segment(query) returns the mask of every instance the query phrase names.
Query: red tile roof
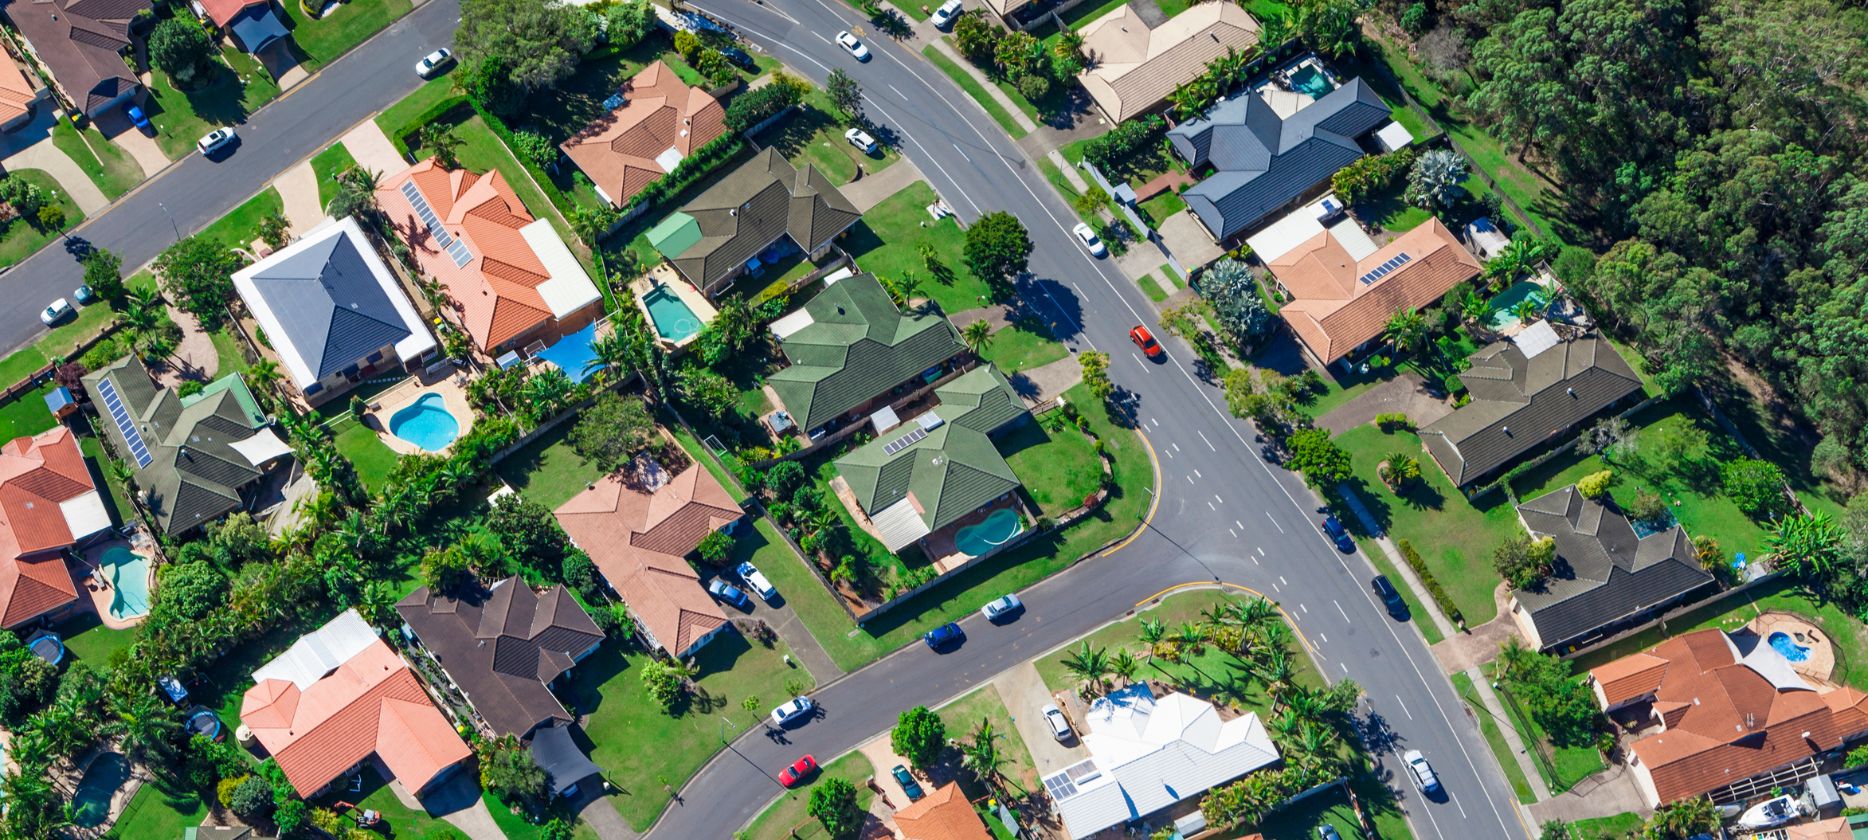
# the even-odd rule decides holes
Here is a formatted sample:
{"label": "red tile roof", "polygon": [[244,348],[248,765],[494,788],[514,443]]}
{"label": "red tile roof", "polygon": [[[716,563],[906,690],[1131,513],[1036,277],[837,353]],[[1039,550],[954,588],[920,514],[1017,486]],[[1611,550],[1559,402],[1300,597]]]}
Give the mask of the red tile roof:
{"label": "red tile roof", "polygon": [[699,576],[684,558],[707,535],[744,515],[729,493],[700,465],[694,464],[654,491],[645,491],[612,474],[555,510],[556,517],[569,536],[587,554],[649,632],[670,654],[683,655],[696,641],[726,623],[727,617],[699,583]]}
{"label": "red tile roof", "polygon": [[[1448,290],[1479,275],[1481,267],[1442,223],[1432,218],[1357,262],[1327,230],[1268,264],[1275,278],[1296,298],[1279,311],[1305,345],[1326,364],[1341,358],[1363,343],[1380,336],[1392,315],[1404,309],[1418,309],[1439,301]],[[1370,283],[1361,282],[1362,277],[1403,253],[1411,259]]]}
{"label": "red tile roof", "polygon": [[896,812],[895,818],[905,840],[991,840],[991,836],[955,782],[950,782],[932,791],[922,799]]}
{"label": "red tile roof", "polygon": [[54,554],[87,534],[75,534],[60,504],[97,492],[73,433],[61,426],[33,437],[20,437],[0,446],[0,627],[12,628],[77,600],[76,586],[62,558]]}
{"label": "red tile roof", "polygon": [[0,124],[24,115],[36,98],[38,87],[30,81],[9,51],[0,47]]}
{"label": "red tile roof", "polygon": [[671,150],[684,157],[725,133],[724,107],[704,90],[682,82],[671,67],[657,60],[623,83],[620,93],[626,101],[560,145],[568,157],[619,207],[626,207],[634,195],[668,171],[659,158]]}
{"label": "red tile roof", "polygon": [[195,0],[203,9],[209,18],[218,26],[224,27],[244,10],[253,6],[268,5],[271,0]]}

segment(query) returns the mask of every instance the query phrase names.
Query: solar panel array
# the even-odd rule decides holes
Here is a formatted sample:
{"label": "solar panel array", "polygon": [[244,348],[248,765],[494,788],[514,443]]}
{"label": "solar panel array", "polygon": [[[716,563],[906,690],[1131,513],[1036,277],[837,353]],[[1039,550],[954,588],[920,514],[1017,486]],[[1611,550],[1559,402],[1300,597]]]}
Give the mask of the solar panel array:
{"label": "solar panel array", "polygon": [[465,267],[473,258],[471,253],[463,243],[448,233],[434,211],[425,198],[416,187],[413,180],[403,182],[400,188],[401,192],[414,208],[431,235],[446,251],[458,267]]}
{"label": "solar panel array", "polygon": [[927,437],[928,433],[926,429],[920,428],[915,428],[902,436],[884,445],[884,451],[886,455],[892,455]]}
{"label": "solar panel array", "polygon": [[1372,284],[1411,260],[1411,255],[1403,252],[1386,261],[1376,268],[1366,273],[1360,277],[1360,282],[1364,284]]}
{"label": "solar panel array", "polygon": [[146,444],[111,381],[107,379],[100,379],[98,383],[98,389],[108,413],[123,437],[139,469],[149,466],[153,460]]}
{"label": "solar panel array", "polygon": [[1043,782],[1054,803],[1060,802],[1078,794],[1078,784],[1093,781],[1101,776],[1101,770],[1096,765],[1094,759],[1086,759],[1044,779]]}

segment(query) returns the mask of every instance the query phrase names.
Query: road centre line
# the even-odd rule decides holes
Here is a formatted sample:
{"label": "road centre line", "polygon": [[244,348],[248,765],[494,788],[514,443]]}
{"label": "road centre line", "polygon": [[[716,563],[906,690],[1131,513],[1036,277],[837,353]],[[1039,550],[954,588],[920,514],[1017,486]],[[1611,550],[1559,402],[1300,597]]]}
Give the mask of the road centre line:
{"label": "road centre line", "polygon": [[1273,516],[1269,510],[1264,512],[1267,517],[1281,533],[1286,533],[1277,519]]}
{"label": "road centre line", "polygon": [[891,84],[886,85],[899,97],[906,102],[907,96],[894,86]]}
{"label": "road centre line", "polygon": [[1262,546],[1256,548],[1257,552],[1260,557],[1266,556],[1264,550]]}
{"label": "road centre line", "polygon": [[1217,509],[1212,502],[1211,503],[1210,501],[1206,503],[1208,504],[1210,509],[1216,511]]}
{"label": "road centre line", "polygon": [[1279,578],[1280,582],[1285,585],[1289,585],[1287,581],[1284,576],[1280,575]]}
{"label": "road centre line", "polygon": [[[953,145],[956,151],[965,159],[970,163],[974,162],[957,143]],[[895,122],[892,119],[891,122]]]}
{"label": "road centre line", "polygon": [[1344,619],[1346,623],[1353,623],[1347,615],[1345,610],[1342,607],[1339,602],[1333,599],[1332,602],[1336,607]]}
{"label": "road centre line", "polygon": [[1307,605],[1300,603],[1299,606],[1300,609],[1306,616],[1308,613]]}
{"label": "road centre line", "polygon": [[1414,720],[1413,716],[1406,706],[1399,695],[1396,695],[1397,704],[1402,708],[1409,720]]}
{"label": "road centre line", "polygon": [[1205,436],[1200,430],[1196,429],[1196,432],[1200,437],[1212,451],[1217,452],[1217,448]]}

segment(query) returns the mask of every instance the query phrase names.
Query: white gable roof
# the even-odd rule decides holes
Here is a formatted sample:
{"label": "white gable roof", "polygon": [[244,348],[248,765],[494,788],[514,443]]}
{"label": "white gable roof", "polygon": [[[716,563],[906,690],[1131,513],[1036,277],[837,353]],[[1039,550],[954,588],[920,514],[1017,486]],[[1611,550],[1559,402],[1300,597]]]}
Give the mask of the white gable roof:
{"label": "white gable roof", "polygon": [[319,629],[301,636],[289,649],[252,673],[256,684],[275,678],[291,682],[303,691],[377,640],[376,634],[355,609],[350,608]]}

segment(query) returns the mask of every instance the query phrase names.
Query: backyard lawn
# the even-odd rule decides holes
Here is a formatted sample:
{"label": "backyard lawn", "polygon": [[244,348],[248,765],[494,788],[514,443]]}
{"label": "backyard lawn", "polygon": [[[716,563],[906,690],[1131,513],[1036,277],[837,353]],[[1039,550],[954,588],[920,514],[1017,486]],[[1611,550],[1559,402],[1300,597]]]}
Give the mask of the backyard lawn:
{"label": "backyard lawn", "polygon": [[[672,716],[648,701],[640,672],[650,656],[633,648],[625,655],[614,642],[606,644],[581,664],[564,696],[568,708],[587,717],[583,728],[594,745],[590,756],[622,792],[611,799],[620,814],[638,831],[647,830],[678,789],[720,748],[724,739],[732,739],[758,723],[769,709],[788,697],[787,682],[796,680],[795,693],[805,693],[815,685],[808,671],[784,665],[788,649],[781,641],[770,649],[751,642],[737,632],[725,633],[706,644],[695,657],[701,695],[687,699]],[[755,711],[747,712],[740,704],[747,698],[755,699]]]}
{"label": "backyard lawn", "polygon": [[1009,375],[1063,359],[1069,355],[1068,349],[1060,342],[1051,338],[1044,324],[1033,321],[1011,323],[993,332],[979,352],[981,358],[991,363],[1003,373]]}
{"label": "backyard lawn", "polygon": [[1504,737],[1499,723],[1480,700],[1471,679],[1463,671],[1451,674],[1450,679],[1460,697],[1478,723],[1485,741],[1503,769],[1504,774],[1519,802],[1532,805],[1536,800],[1535,794],[1515,759],[1508,743]]}
{"label": "backyard lawn", "polygon": [[[353,465],[359,478],[366,488],[373,491],[383,487],[400,456],[383,443],[377,432],[365,426],[359,421],[347,415],[331,425],[335,446]],[[347,399],[341,398],[335,402],[348,403]]]}
{"label": "backyard lawn", "polygon": [[[977,308],[987,303],[988,288],[966,268],[964,260],[964,234],[953,219],[932,220],[925,208],[938,199],[933,189],[924,182],[916,182],[872,208],[846,235],[843,244],[863,270],[890,278],[900,278],[911,273],[922,280],[919,292],[949,314]],[[918,246],[925,242],[933,247],[944,273],[931,270],[918,252]]]}
{"label": "backyard lawn", "polygon": [[310,18],[296,1],[279,4],[292,19],[292,38],[301,54],[310,61],[307,69],[333,61],[413,9],[411,0],[347,0],[342,3],[332,3],[325,6],[323,18]]}
{"label": "backyard lawn", "polygon": [[[808,814],[809,795],[815,784],[784,793],[750,822],[744,831],[734,835],[752,840],[827,840],[828,836],[820,823]],[[858,807],[866,812],[875,794],[863,781],[874,777],[876,770],[863,754],[854,751],[824,765],[816,778],[817,782],[835,776],[855,783]]]}
{"label": "backyard lawn", "polygon": [[126,193],[140,183],[144,176],[142,169],[128,153],[106,139],[92,126],[81,131],[71,124],[69,120],[56,120],[52,130],[52,139],[55,147],[64,152],[86,173],[107,198],[114,199]]}
{"label": "backyard lawn", "polygon": [[[1811,455],[1817,439],[1815,432],[1794,423],[1794,412],[1787,408],[1775,408],[1761,404],[1741,389],[1734,389],[1738,393],[1715,395],[1716,404],[1749,444],[1759,452],[1759,457],[1772,461],[1782,469],[1788,483],[1806,507],[1814,511],[1827,512],[1839,520],[1849,493],[1820,481],[1811,468]],[[1638,362],[1640,357],[1625,350],[1621,354],[1632,362]]]}
{"label": "backyard lawn", "polygon": [[54,381],[48,380],[38,388],[22,393],[16,399],[0,404],[0,440],[10,440],[22,436],[34,435],[54,427],[58,423],[46,406],[43,398],[58,386]]}
{"label": "backyard lawn", "polygon": [[[1042,421],[1034,420],[1022,424],[998,441],[999,448],[1028,493],[1045,516],[1057,516],[1079,505],[1100,486],[1102,476],[1101,463],[1091,441],[1074,428],[1064,424],[1053,430],[1048,430]],[[1053,412],[1050,416],[1063,420],[1060,412]]]}
{"label": "backyard lawn", "polygon": [[[53,193],[57,198],[52,202],[64,208],[65,217],[63,229],[42,228],[36,220],[16,219],[6,224],[0,235],[0,267],[12,266],[24,260],[64,232],[73,229],[84,221],[84,214],[69,197],[63,187],[48,173],[35,169],[12,169],[7,174]],[[50,301],[36,302],[31,305],[38,307]]]}
{"label": "backyard lawn", "polygon": [[185,829],[200,825],[209,812],[206,805],[194,791],[165,791],[155,781],[141,785],[105,837],[124,840],[141,840],[145,838],[165,838],[180,837]]}
{"label": "backyard lawn", "polygon": [[[336,175],[358,165],[345,145],[341,143],[336,143],[314,156],[310,162],[318,184],[320,208],[328,204],[337,191]],[[391,173],[377,173],[382,176]]]}
{"label": "backyard lawn", "polygon": [[498,475],[517,492],[549,509],[555,509],[583,491],[587,485],[602,476],[601,470],[575,453],[567,440],[569,432],[576,425],[573,421],[561,424],[499,462],[495,468]]}
{"label": "backyard lawn", "polygon": [[56,628],[68,650],[80,660],[100,670],[110,666],[112,657],[119,652],[127,650],[138,636],[134,629],[118,630],[103,626],[95,612],[88,609],[76,616],[60,623]]}
{"label": "backyard lawn", "polygon": [[1006,779],[1025,791],[1037,791],[1041,783],[1034,759],[1016,727],[1001,695],[995,686],[987,684],[938,709],[938,714],[945,725],[949,740],[969,740],[982,719],[990,721],[994,732],[1003,736],[998,745],[1001,753],[1008,761],[1001,771]]}

